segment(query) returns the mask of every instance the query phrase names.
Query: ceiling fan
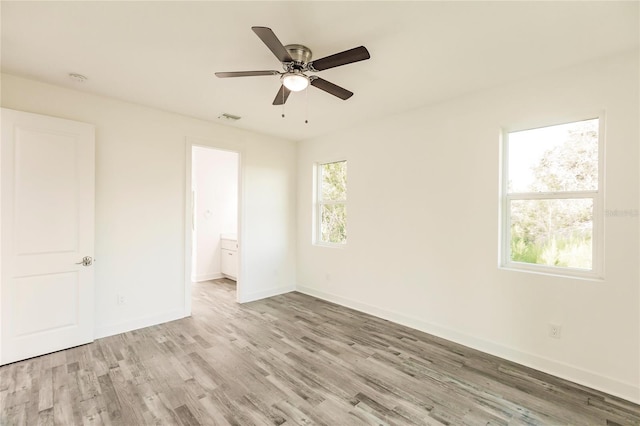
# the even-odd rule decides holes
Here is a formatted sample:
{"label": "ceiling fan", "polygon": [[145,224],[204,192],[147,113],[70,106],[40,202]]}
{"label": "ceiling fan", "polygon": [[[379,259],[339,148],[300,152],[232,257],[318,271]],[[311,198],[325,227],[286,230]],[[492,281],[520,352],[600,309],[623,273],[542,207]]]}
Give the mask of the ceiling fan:
{"label": "ceiling fan", "polygon": [[370,55],[366,48],[362,46],[331,55],[317,60],[312,60],[312,52],[308,47],[298,44],[291,44],[284,46],[270,28],[255,26],[251,28],[282,64],[283,71],[270,70],[258,71],[216,72],[215,75],[220,78],[258,76],[268,76],[277,75],[281,77],[282,84],[274,100],[272,105],[283,105],[292,91],[301,91],[311,85],[344,100],[350,98],[354,93],[314,75],[307,75],[308,72],[316,72],[360,61],[369,59]]}

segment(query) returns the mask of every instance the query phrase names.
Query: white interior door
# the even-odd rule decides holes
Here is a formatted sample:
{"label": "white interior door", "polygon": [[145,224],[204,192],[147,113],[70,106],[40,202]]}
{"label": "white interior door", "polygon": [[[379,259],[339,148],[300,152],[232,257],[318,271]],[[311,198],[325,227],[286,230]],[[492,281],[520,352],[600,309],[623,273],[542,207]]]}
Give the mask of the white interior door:
{"label": "white interior door", "polygon": [[2,108],[1,127],[1,217],[0,238],[1,242],[0,327],[0,365],[93,341],[94,321],[93,258],[94,249],[94,125],[6,109]]}

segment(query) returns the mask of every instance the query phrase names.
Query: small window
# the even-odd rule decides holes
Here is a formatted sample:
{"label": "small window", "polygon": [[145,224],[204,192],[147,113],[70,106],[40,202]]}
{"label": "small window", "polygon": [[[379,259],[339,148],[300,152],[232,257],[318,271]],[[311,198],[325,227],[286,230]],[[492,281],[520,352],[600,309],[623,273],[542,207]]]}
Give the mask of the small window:
{"label": "small window", "polygon": [[503,154],[502,257],[502,266],[574,276],[595,276],[601,272],[602,217],[601,144],[600,118],[520,131],[505,132]]}
{"label": "small window", "polygon": [[347,161],[344,161],[316,164],[317,175],[316,178],[317,186],[316,190],[315,233],[315,242],[319,244],[336,245],[344,245],[347,241]]}

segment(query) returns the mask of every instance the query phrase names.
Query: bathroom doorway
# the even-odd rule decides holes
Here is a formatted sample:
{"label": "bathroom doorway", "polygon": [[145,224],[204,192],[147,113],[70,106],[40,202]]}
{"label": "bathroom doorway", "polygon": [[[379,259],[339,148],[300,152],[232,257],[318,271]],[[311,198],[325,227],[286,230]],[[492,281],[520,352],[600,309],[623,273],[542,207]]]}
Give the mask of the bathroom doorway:
{"label": "bathroom doorway", "polygon": [[[191,298],[191,285],[224,285],[228,288],[233,287],[237,296],[240,274],[240,257],[239,230],[240,156],[238,152],[195,143],[187,141],[188,168],[187,175],[189,192],[187,194],[188,225],[185,252],[186,286],[185,299]],[[191,314],[191,301],[184,300],[187,313]]]}

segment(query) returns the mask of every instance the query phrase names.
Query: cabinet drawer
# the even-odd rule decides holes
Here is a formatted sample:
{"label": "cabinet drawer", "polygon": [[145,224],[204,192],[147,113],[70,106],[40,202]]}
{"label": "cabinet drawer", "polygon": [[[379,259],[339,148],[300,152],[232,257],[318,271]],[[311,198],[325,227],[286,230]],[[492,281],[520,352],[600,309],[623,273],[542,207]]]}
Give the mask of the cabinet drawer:
{"label": "cabinet drawer", "polygon": [[221,239],[221,248],[224,250],[232,250],[237,251],[238,245],[237,240]]}
{"label": "cabinet drawer", "polygon": [[234,250],[230,250],[223,249],[221,252],[221,273],[230,278],[236,279],[237,275],[237,252]]}

